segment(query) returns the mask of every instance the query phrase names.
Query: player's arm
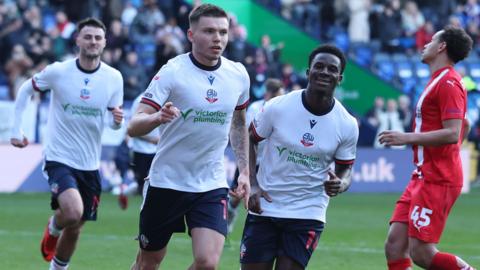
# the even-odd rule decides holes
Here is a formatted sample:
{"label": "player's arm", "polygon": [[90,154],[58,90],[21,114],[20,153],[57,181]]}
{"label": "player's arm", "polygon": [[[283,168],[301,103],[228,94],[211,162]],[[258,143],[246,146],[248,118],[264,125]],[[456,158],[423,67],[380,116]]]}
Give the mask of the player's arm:
{"label": "player's arm", "polygon": [[108,114],[108,119],[110,128],[117,130],[121,128],[124,122],[124,118],[123,109],[121,106],[117,106],[119,107],[109,108],[107,109],[112,113]]}
{"label": "player's arm", "polygon": [[141,136],[137,137],[137,139],[156,145],[158,143],[159,139],[159,137],[158,136],[154,136],[144,135],[145,136]]}
{"label": "player's arm", "polygon": [[442,121],[442,127],[441,129],[425,132],[415,133],[411,132],[407,133],[392,131],[385,131],[380,133],[379,138],[380,143],[384,144],[387,146],[395,146],[408,144],[413,145],[432,146],[436,146],[450,144],[456,144],[460,137],[462,127],[464,124],[464,119],[449,119]]}
{"label": "player's arm", "polygon": [[347,191],[351,184],[352,172],[353,162],[344,163],[340,163],[336,162],[335,167],[335,173],[328,170],[329,180],[324,182],[325,190],[328,196],[332,197],[344,192]]}
{"label": "player's arm", "polygon": [[23,134],[21,127],[24,112],[28,102],[32,95],[34,90],[31,79],[24,81],[19,90],[15,101],[14,118],[14,124],[11,133],[11,137],[10,141],[13,146],[21,148],[26,147],[29,143],[27,138]]}
{"label": "player's arm", "polygon": [[138,107],[135,113],[132,117],[129,123],[127,131],[130,137],[136,137],[143,136],[149,133],[158,126],[162,124],[168,123],[172,121],[180,115],[180,111],[171,102],[167,102],[158,112],[155,108],[149,105],[141,103]]}
{"label": "player's arm", "polygon": [[260,188],[257,180],[256,173],[256,166],[257,162],[256,162],[258,151],[258,144],[263,138],[259,137],[256,133],[252,123],[249,130],[249,159],[250,175],[249,177],[251,189],[251,194],[249,200],[249,210],[255,213],[261,214],[264,211],[261,209],[260,198],[262,197],[269,202],[273,201],[268,194]]}
{"label": "player's arm", "polygon": [[237,188],[233,191],[233,195],[240,198],[244,198],[245,205],[248,209],[248,200],[250,192],[249,174],[248,151],[248,133],[246,125],[246,112],[245,108],[240,110],[236,110],[233,112],[232,123],[230,133],[230,142],[233,150],[235,154],[239,171],[238,184]]}

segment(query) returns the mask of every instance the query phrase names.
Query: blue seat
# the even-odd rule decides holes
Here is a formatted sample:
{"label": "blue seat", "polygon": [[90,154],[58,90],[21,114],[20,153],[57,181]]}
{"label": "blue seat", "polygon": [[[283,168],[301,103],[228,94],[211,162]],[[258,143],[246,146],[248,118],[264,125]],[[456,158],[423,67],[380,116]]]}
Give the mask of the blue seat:
{"label": "blue seat", "polygon": [[375,73],[381,78],[387,81],[392,81],[395,76],[395,67],[393,62],[388,60],[384,60],[386,61],[381,61],[377,63],[375,69]]}
{"label": "blue seat", "polygon": [[428,79],[430,78],[430,71],[429,66],[419,61],[417,61],[413,63],[413,67],[414,73],[417,78],[421,80]]}
{"label": "blue seat", "polygon": [[401,80],[409,79],[414,77],[413,68],[411,63],[406,60],[402,61],[400,61],[396,62],[396,73],[397,77]]}
{"label": "blue seat", "polygon": [[414,78],[414,77],[410,77],[408,78],[400,79],[400,87],[403,93],[410,96],[415,90],[417,86],[417,79]]}
{"label": "blue seat", "polygon": [[355,47],[354,47],[352,52],[353,54],[353,58],[357,64],[358,64],[363,67],[368,67],[371,65],[373,53],[372,49],[369,46],[365,45],[359,45]]}
{"label": "blue seat", "polygon": [[334,44],[344,52],[347,52],[350,44],[348,34],[345,32],[338,32],[340,33],[336,33],[334,39]]}
{"label": "blue seat", "polygon": [[155,43],[151,42],[147,42],[143,43],[139,43],[135,45],[135,50],[138,55],[138,56],[140,63],[148,68],[152,67],[155,63],[155,59],[156,47]]}
{"label": "blue seat", "polygon": [[476,62],[478,63],[470,63],[469,66],[469,73],[473,80],[476,81],[480,80],[480,63]]}

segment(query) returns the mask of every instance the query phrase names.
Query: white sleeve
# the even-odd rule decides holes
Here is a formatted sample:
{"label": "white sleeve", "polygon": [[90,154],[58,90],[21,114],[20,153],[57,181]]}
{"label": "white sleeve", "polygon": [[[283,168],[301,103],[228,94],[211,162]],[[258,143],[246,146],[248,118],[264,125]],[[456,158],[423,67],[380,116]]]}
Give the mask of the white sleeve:
{"label": "white sleeve", "polygon": [[123,102],[124,89],[123,88],[123,78],[120,72],[116,71],[116,76],[112,77],[113,82],[115,85],[113,89],[113,93],[108,104],[108,108],[111,109],[113,108],[122,106]]}
{"label": "white sleeve", "polygon": [[348,163],[353,162],[356,156],[357,140],[358,142],[359,130],[358,125],[356,120],[353,120],[352,123],[347,126],[344,130],[344,139],[339,146],[335,154],[335,158],[336,162],[343,163]]}
{"label": "white sleeve", "polygon": [[14,125],[11,131],[11,138],[22,140],[23,138],[23,133],[21,129],[21,126],[23,118],[23,114],[29,100],[33,93],[34,89],[33,83],[33,79],[29,79],[24,82],[21,86],[19,90],[15,101],[14,118]]}
{"label": "white sleeve", "polygon": [[247,108],[249,100],[250,86],[250,81],[248,73],[245,68],[242,64],[238,63],[241,67],[242,75],[242,87],[241,91],[242,91],[237,103],[235,110],[241,110]]}
{"label": "white sleeve", "polygon": [[34,89],[35,90],[41,92],[51,89],[51,81],[55,80],[56,74],[56,70],[60,69],[58,68],[60,64],[60,63],[56,62],[47,66],[40,72],[34,75],[31,82]]}
{"label": "white sleeve", "polygon": [[121,123],[119,124],[115,123],[113,115],[111,112],[114,108],[121,107],[123,103],[123,97],[124,93],[123,86],[123,78],[121,74],[117,70],[116,74],[117,76],[112,77],[113,81],[115,84],[113,91],[112,97],[111,97],[108,105],[108,109],[110,113],[108,113],[108,122],[111,129],[117,130],[121,128],[125,120],[123,118]]}
{"label": "white sleeve", "polygon": [[174,73],[171,66],[168,63],[162,67],[154,77],[145,91],[142,98],[140,102],[151,106],[158,111],[160,110],[163,105],[168,99],[173,88],[174,78],[179,75]]}
{"label": "white sleeve", "polygon": [[268,138],[271,134],[273,130],[273,126],[272,115],[276,115],[273,112],[276,103],[270,101],[265,104],[265,106],[255,115],[251,125],[252,132],[255,137],[258,141]]}

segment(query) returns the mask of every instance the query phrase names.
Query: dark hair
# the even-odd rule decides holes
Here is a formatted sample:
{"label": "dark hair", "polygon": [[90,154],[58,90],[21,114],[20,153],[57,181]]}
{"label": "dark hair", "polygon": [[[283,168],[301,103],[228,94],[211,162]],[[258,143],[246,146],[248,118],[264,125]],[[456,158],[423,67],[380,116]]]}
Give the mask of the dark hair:
{"label": "dark hair", "polygon": [[337,47],[333,45],[329,44],[325,44],[318,47],[311,52],[309,57],[308,68],[310,68],[310,66],[313,60],[317,54],[322,53],[326,53],[331,54],[336,56],[340,59],[341,65],[341,74],[343,73],[346,65],[346,60],[345,56],[341,50]]}
{"label": "dark hair", "polygon": [[280,89],[284,87],[283,82],[278,79],[270,78],[265,81],[265,88],[267,92],[274,93],[278,92]]}
{"label": "dark hair", "polygon": [[443,33],[439,37],[440,41],[446,42],[446,48],[447,54],[449,59],[455,63],[456,63],[464,59],[468,56],[470,51],[472,47],[473,42],[471,38],[463,29],[456,27],[448,26],[443,29]]}
{"label": "dark hair", "polygon": [[215,5],[209,4],[203,4],[193,9],[189,16],[189,22],[190,26],[193,24],[197,23],[200,19],[202,17],[214,17],[221,18],[223,17],[228,19],[228,16],[226,12],[221,8]]}
{"label": "dark hair", "polygon": [[89,17],[78,22],[77,25],[77,34],[86,26],[90,26],[100,28],[106,33],[106,27],[103,22],[95,18]]}

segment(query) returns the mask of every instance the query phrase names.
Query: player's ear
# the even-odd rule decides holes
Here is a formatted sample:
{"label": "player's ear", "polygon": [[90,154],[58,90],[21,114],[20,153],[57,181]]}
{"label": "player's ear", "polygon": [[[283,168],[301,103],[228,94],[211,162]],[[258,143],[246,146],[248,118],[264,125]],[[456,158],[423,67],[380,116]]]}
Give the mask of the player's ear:
{"label": "player's ear", "polygon": [[309,74],[309,70],[310,72],[309,67],[306,71],[306,75],[308,78]]}
{"label": "player's ear", "polygon": [[187,37],[190,42],[194,41],[193,40],[193,32],[191,28],[190,27],[187,31]]}
{"label": "player's ear", "polygon": [[343,79],[343,75],[341,75],[343,74],[339,75],[337,84],[340,84],[341,83]]}

